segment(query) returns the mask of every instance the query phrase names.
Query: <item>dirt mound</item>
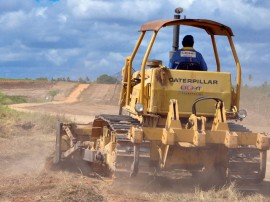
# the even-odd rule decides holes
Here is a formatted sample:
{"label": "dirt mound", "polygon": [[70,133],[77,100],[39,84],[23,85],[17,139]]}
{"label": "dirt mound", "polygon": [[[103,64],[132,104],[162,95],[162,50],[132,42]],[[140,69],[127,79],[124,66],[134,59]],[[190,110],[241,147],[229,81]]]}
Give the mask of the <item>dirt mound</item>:
{"label": "dirt mound", "polygon": [[42,81],[24,80],[0,80],[0,89],[41,89],[45,88],[47,89],[52,87],[55,83],[55,82]]}
{"label": "dirt mound", "polygon": [[[71,91],[70,89],[69,95],[65,96],[62,100],[44,103],[36,103],[30,104],[30,103],[14,105],[13,104],[12,108],[16,108],[22,111],[29,111],[34,112],[36,111],[49,114],[56,115],[64,116],[68,117],[76,122],[87,123],[93,120],[95,115],[107,113],[112,114],[118,114],[118,99],[120,91],[120,85],[102,84],[77,84],[75,87],[74,85]],[[56,85],[60,88],[60,83]],[[60,89],[63,91],[63,88]]]}
{"label": "dirt mound", "polygon": [[[0,80],[0,92],[1,92],[8,95],[14,95],[21,96],[26,98],[28,102],[46,102],[54,100],[64,100],[66,96],[68,96],[73,89],[78,85],[78,83],[68,82],[60,82],[42,81],[20,80]],[[52,95],[55,94],[55,96]]]}
{"label": "dirt mound", "polygon": [[118,101],[119,97],[120,89],[121,86],[118,84],[92,84],[81,94],[80,98],[81,102],[91,104],[101,104],[118,105]]}

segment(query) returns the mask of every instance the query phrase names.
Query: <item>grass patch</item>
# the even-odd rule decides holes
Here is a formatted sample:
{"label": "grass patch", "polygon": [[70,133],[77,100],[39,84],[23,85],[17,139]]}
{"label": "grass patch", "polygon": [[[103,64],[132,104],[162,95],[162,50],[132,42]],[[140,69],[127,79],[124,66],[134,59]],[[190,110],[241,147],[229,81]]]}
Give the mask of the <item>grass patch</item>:
{"label": "grass patch", "polygon": [[21,96],[12,96],[6,95],[0,92],[0,104],[4,105],[15,104],[21,103],[25,103],[27,102],[25,98]]}
{"label": "grass patch", "polygon": [[52,97],[53,100],[54,98],[54,97],[61,91],[57,90],[50,90],[48,93],[48,95]]}
{"label": "grass patch", "polygon": [[4,138],[8,138],[12,137],[17,136],[29,135],[31,130],[41,131],[44,134],[50,134],[55,132],[56,128],[56,124],[58,120],[65,122],[68,120],[63,116],[53,116],[46,114],[33,113],[19,112],[15,110],[9,108],[8,106],[0,105],[0,131],[1,129],[0,137]]}

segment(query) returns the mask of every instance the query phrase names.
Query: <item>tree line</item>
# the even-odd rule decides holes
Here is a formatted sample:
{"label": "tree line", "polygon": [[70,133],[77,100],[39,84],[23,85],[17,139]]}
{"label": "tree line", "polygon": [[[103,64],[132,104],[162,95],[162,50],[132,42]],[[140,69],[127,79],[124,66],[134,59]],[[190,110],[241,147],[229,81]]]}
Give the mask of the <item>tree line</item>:
{"label": "tree line", "polygon": [[59,81],[72,82],[87,83],[91,84],[90,83],[109,84],[113,84],[120,83],[120,81],[116,78],[112,76],[106,74],[102,74],[95,79],[97,80],[91,80],[88,76],[84,77],[79,77],[79,78],[74,80],[69,77],[61,77],[48,79],[47,77],[39,77],[34,80],[43,81]]}

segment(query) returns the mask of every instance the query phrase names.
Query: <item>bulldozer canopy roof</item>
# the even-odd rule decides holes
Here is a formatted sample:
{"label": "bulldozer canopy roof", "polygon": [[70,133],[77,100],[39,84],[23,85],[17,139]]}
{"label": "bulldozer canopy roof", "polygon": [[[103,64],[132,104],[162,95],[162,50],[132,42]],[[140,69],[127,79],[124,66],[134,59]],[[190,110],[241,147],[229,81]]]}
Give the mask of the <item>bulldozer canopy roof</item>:
{"label": "bulldozer canopy roof", "polygon": [[231,28],[225,25],[214,21],[202,19],[175,19],[171,20],[159,20],[148,22],[142,25],[139,31],[143,32],[144,31],[159,31],[162,27],[178,25],[182,25],[191,26],[203,29],[210,35],[216,35],[233,36],[233,32],[232,32]]}

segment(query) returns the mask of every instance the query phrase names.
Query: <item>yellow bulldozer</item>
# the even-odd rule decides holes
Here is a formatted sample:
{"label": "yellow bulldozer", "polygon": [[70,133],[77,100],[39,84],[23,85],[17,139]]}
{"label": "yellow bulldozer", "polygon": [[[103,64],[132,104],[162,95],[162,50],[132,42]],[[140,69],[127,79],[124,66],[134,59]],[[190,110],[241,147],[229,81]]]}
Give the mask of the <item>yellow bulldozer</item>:
{"label": "yellow bulldozer", "polygon": [[[115,177],[126,174],[134,178],[139,174],[152,174],[158,172],[177,170],[186,170],[193,174],[197,173],[210,174],[216,173],[222,180],[233,179],[249,180],[260,183],[265,177],[266,167],[266,157],[270,142],[267,134],[255,133],[238,123],[245,118],[247,114],[245,110],[240,110],[241,67],[232,38],[233,32],[228,26],[214,21],[202,19],[180,19],[181,8],[172,20],[157,20],[143,24],[139,30],[140,36],[131,55],[127,57],[122,72],[122,85],[119,102],[119,115],[103,114],[96,116],[93,122],[88,124],[58,123],[56,138],[56,149],[54,163],[60,163],[68,159],[72,159],[75,155],[93,165],[106,166]],[[180,28],[185,26],[192,27],[203,31],[210,36],[216,65],[215,71],[200,71],[188,69],[178,70],[169,68],[159,59],[150,60],[149,56],[160,30],[173,27],[173,51],[178,50]],[[233,86],[231,72],[222,72],[216,41],[216,36],[227,38],[235,62],[236,80]],[[146,46],[142,60],[136,61],[138,50]],[[147,34],[151,39],[146,43],[144,39]]]}

